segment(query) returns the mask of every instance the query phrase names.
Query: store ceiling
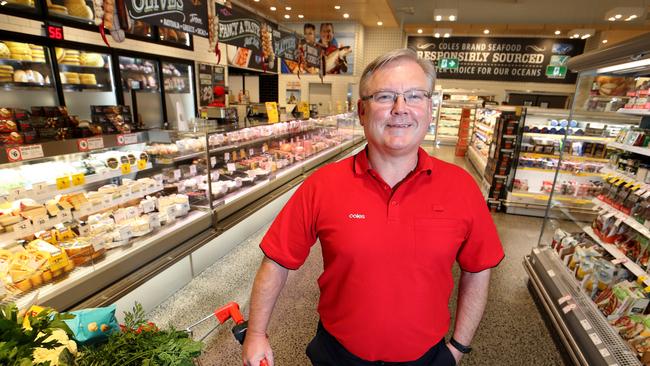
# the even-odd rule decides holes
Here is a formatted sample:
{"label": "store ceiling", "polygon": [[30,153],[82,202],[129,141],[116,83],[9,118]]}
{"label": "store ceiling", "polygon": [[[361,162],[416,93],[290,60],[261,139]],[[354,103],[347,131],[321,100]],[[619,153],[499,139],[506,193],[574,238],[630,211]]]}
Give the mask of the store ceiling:
{"label": "store ceiling", "polygon": [[[404,32],[414,34],[421,28],[424,34],[432,34],[435,28],[452,28],[452,35],[482,35],[484,29],[489,28],[491,35],[523,35],[552,36],[555,30],[561,30],[564,37],[569,30],[580,28],[589,28],[602,31],[620,31],[635,34],[650,31],[650,0],[458,0],[258,0],[244,0],[240,2],[271,18],[279,23],[319,21],[356,21],[367,27],[377,27],[377,21],[383,21],[383,27],[399,27],[403,23]],[[626,22],[622,20],[612,22],[607,20],[605,16],[608,11],[617,7],[640,8],[642,12],[636,19]],[[457,9],[458,20],[454,22],[434,22],[434,9]],[[346,20],[343,16],[344,12],[350,15]],[[336,10],[334,5],[340,5],[342,9]],[[275,6],[277,10],[271,11],[270,6]],[[284,10],[287,6],[291,7],[290,11]],[[298,14],[303,14],[304,18],[298,18]],[[289,15],[289,19],[284,18],[285,13]]]}

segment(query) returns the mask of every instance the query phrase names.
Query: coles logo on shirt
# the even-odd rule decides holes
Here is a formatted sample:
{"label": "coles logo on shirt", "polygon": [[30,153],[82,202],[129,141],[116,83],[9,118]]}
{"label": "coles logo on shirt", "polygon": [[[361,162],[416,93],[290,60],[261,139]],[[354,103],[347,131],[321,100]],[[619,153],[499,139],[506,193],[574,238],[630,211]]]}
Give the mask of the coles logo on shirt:
{"label": "coles logo on shirt", "polygon": [[351,219],[364,219],[366,218],[365,214],[356,213],[352,213],[347,216]]}

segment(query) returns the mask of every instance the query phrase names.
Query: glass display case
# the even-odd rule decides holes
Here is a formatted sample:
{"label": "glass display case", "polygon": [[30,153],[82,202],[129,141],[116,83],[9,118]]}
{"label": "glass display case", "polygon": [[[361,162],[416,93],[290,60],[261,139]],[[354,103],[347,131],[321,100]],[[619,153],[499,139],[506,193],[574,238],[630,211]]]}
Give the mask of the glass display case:
{"label": "glass display case", "polygon": [[51,62],[48,48],[39,44],[16,42],[3,39],[0,43],[0,98],[4,106],[27,109],[32,105],[55,106],[59,104],[56,90],[54,86]]}
{"label": "glass display case", "polygon": [[130,106],[133,112],[136,129],[142,129],[161,128],[163,123],[163,114],[162,97],[160,85],[160,78],[158,74],[159,66],[158,61],[133,57],[119,56],[119,65],[122,89],[124,96],[125,105]]}
{"label": "glass display case", "polygon": [[46,3],[50,16],[89,24],[94,24],[94,20],[95,16],[94,11],[93,0],[47,0]]}
{"label": "glass display case", "polygon": [[[648,331],[650,282],[649,268],[650,258],[650,187],[647,172],[650,161],[648,109],[644,99],[648,92],[650,34],[646,34],[603,49],[572,58],[567,66],[579,74],[576,97],[568,117],[545,116],[529,126],[532,141],[527,146],[542,151],[529,153],[543,156],[527,156],[528,160],[543,159],[534,169],[550,169],[554,176],[547,178],[545,195],[546,211],[537,245],[524,259],[533,292],[541,301],[542,307],[549,315],[574,364],[581,365],[644,365],[650,360],[650,335]],[[552,128],[563,133],[545,140],[533,140],[541,135],[550,134]],[[576,207],[577,196],[590,203],[587,210]],[[580,183],[576,179],[584,174],[589,181]],[[531,163],[520,159],[519,165]],[[559,126],[553,126],[553,120],[559,121]],[[596,111],[598,117],[595,123],[593,118]]]}
{"label": "glass display case", "polygon": [[110,54],[101,53],[75,49],[56,47],[55,49],[57,62],[66,105],[70,113],[88,121],[91,116],[91,105],[118,105],[114,88]]}
{"label": "glass display case", "polygon": [[190,47],[191,43],[190,42],[190,33],[184,32],[170,28],[161,26],[158,26],[158,39],[161,41],[185,46]]}
{"label": "glass display case", "polygon": [[34,0],[5,0],[0,6],[4,8],[21,11],[31,13],[36,13],[37,9],[36,9]]}
{"label": "glass display case", "polygon": [[440,107],[440,111],[438,115],[436,130],[436,140],[437,144],[446,145],[454,145],[458,140],[458,136],[462,111],[465,109],[470,109],[471,123],[470,128],[472,128],[477,106],[476,102],[450,101],[443,101]]}
{"label": "glass display case", "polygon": [[190,64],[183,63],[163,62],[162,66],[163,72],[163,82],[165,94],[165,102],[168,122],[166,128],[184,131],[188,131],[190,121],[196,116],[195,105],[193,66]]}
{"label": "glass display case", "polygon": [[65,310],[90,296],[196,236],[210,231],[218,221],[238,211],[307,171],[362,141],[362,131],[355,115],[345,114],[316,119],[291,121],[241,129],[195,132],[155,131],[48,142],[36,145],[41,152],[38,157],[22,156],[23,161],[12,161],[9,155],[2,157],[0,175],[0,301],[14,301],[24,306],[38,293],[39,303]]}

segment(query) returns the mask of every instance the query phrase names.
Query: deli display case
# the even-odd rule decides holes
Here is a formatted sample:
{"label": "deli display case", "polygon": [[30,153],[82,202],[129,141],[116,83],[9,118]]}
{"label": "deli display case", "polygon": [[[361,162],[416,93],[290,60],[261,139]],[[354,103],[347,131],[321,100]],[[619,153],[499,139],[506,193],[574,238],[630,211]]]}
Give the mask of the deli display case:
{"label": "deli display case", "polygon": [[83,119],[89,120],[91,116],[91,105],[118,105],[117,101],[111,64],[112,60],[109,54],[61,47],[55,47],[57,64],[66,106],[71,114],[76,115]]}
{"label": "deli display case", "polygon": [[167,119],[165,126],[166,129],[171,129],[185,131],[189,130],[189,125],[191,121],[196,115],[196,106],[194,80],[194,69],[193,64],[176,62],[163,62],[162,67],[163,73],[162,77],[163,81]]}
{"label": "deli display case", "polygon": [[458,136],[460,128],[461,116],[463,109],[469,109],[471,121],[470,128],[471,130],[474,120],[477,106],[477,102],[452,101],[444,100],[440,106],[440,110],[436,124],[436,143],[440,145],[455,145],[458,140]]}
{"label": "deli display case", "polygon": [[[548,187],[544,219],[538,243],[524,259],[523,264],[529,276],[532,293],[540,299],[541,307],[549,316],[572,362],[577,365],[645,365],[650,361],[650,335],[648,331],[650,282],[649,270],[650,256],[650,217],[648,213],[650,193],[647,177],[650,155],[649,106],[647,102],[650,71],[650,33],[570,59],[568,66],[572,71],[579,72],[576,96],[565,127],[560,139],[541,144],[542,154],[558,151],[546,164],[554,176]],[[579,190],[581,184],[571,184],[566,180],[580,173],[598,173],[598,183],[585,194],[584,201],[590,201],[590,209],[577,211],[573,197],[567,200],[567,193]],[[602,126],[589,125],[592,134],[582,122],[590,113],[598,113]],[[619,80],[605,88],[598,80]],[[618,123],[622,117],[636,123]],[[616,94],[627,98],[614,98],[611,94],[620,87]],[[576,134],[583,129],[584,135]],[[595,162],[592,158],[604,159]]]}
{"label": "deli display case", "polygon": [[94,24],[95,17],[94,10],[93,0],[47,0],[46,3],[49,15],[56,18],[64,19],[89,24]]}
{"label": "deli display case", "polygon": [[17,42],[3,39],[0,43],[0,97],[2,104],[19,108],[28,109],[31,105],[54,106],[59,104],[52,71],[52,66],[48,48],[41,44]]}
{"label": "deli display case", "polygon": [[[363,140],[362,130],[355,115],[345,114],[315,119],[290,121],[247,128],[216,131],[186,132],[158,130],[46,142],[15,148],[23,154],[19,158],[3,154],[0,161],[0,302],[12,301],[24,307],[37,295],[39,303],[63,310],[94,297],[100,302],[107,302],[106,287],[129,286],[138,281],[145,281],[151,269],[146,264],[157,260],[168,261],[162,254],[180,249],[187,256],[186,248],[195,248],[197,236],[207,240],[219,234],[214,230],[218,222],[235,213],[245,211],[249,205]],[[133,280],[120,282],[126,275]]]}
{"label": "deli display case", "polygon": [[119,56],[119,65],[121,82],[125,105],[130,106],[133,113],[135,125],[136,129],[142,129],[161,128],[164,121],[160,77],[158,73],[159,67],[159,61],[134,57]]}

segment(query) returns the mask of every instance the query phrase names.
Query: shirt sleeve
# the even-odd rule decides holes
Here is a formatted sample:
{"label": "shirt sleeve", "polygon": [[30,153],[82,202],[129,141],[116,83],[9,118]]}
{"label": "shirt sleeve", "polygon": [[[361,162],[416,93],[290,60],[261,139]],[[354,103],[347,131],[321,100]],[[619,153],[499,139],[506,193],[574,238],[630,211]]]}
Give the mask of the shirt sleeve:
{"label": "shirt sleeve", "polygon": [[468,236],[461,247],[457,256],[457,260],[462,270],[475,273],[495,267],[500,263],[505,256],[502,245],[495,226],[485,200],[476,183],[472,180],[468,185],[467,192],[467,207],[471,208],[470,213],[471,217],[470,219],[471,225]]}
{"label": "shirt sleeve", "polygon": [[316,242],[317,236],[315,227],[316,211],[314,202],[315,198],[315,188],[312,179],[307,178],[288,201],[274,221],[262,240],[260,247],[266,256],[282,266],[293,270],[298,269],[305,261],[309,254],[311,246]]}

